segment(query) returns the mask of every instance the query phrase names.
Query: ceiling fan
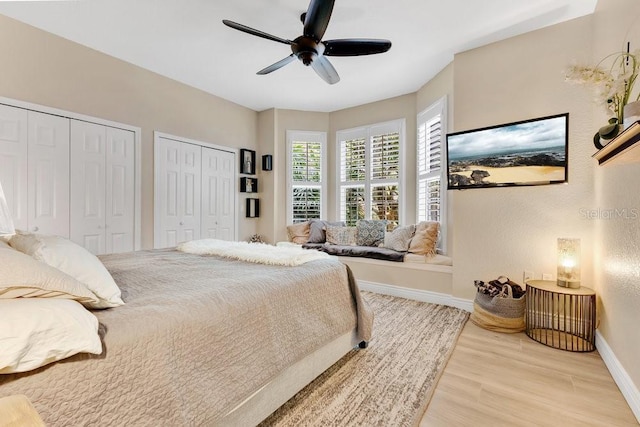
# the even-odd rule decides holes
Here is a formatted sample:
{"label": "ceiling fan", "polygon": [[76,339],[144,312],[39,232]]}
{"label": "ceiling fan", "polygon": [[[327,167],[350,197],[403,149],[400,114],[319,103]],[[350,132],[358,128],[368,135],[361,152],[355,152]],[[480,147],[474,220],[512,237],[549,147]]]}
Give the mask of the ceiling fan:
{"label": "ceiling fan", "polygon": [[222,20],[225,25],[243,32],[274,41],[289,45],[292,51],[291,55],[257,72],[260,75],[268,74],[288,64],[297,58],[306,66],[311,66],[318,75],[329,84],[336,84],[340,79],[337,72],[326,56],[358,56],[382,53],[388,51],[391,46],[391,41],[382,39],[340,39],[321,41],[328,26],[335,0],[311,0],[308,10],[300,16],[304,26],[303,34],[292,41],[269,34],[229,20]]}

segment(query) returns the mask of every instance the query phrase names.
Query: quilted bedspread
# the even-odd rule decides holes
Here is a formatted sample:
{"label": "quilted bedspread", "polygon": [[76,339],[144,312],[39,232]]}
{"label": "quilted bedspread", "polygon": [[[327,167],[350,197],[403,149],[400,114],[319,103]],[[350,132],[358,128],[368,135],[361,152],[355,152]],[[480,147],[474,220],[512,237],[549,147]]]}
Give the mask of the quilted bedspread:
{"label": "quilted bedspread", "polygon": [[335,260],[318,260],[294,267],[270,266],[183,253],[172,250],[158,250],[100,256],[121,289],[126,306],[94,312],[100,321],[100,333],[104,348],[103,355],[81,354],[27,373],[0,375],[0,396],[26,394],[48,426],[190,426],[211,425],[285,368],[337,337],[357,327],[360,340],[370,340],[372,314],[360,297],[356,284],[345,266]]}

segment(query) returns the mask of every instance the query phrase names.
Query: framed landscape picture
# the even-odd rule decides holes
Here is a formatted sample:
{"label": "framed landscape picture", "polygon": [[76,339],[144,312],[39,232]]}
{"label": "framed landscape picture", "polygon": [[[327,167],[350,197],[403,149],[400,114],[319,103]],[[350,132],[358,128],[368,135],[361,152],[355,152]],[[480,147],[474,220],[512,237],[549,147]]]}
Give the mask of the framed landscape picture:
{"label": "framed landscape picture", "polygon": [[515,186],[526,186],[565,183],[568,179],[568,113],[448,134],[446,140],[448,189],[464,189]]}
{"label": "framed landscape picture", "polygon": [[240,173],[244,174],[253,175],[255,174],[255,170],[256,152],[252,150],[244,149],[240,149]]}

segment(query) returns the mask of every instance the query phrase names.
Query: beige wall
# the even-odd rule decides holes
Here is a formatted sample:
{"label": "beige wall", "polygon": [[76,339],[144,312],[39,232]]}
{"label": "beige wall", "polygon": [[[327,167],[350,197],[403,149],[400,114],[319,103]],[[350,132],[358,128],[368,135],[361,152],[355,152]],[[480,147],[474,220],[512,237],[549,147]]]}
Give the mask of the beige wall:
{"label": "beige wall", "polygon": [[[286,168],[287,157],[286,148],[286,130],[298,130],[324,132],[329,132],[329,113],[271,109],[259,113],[260,133],[259,143],[261,147],[266,145],[273,150],[274,171],[270,172],[263,172],[268,187],[262,186],[261,195],[261,209],[265,205],[265,217],[261,218],[259,231],[263,236],[265,240],[271,243],[287,240],[286,227],[287,223],[286,196],[286,182],[287,177]],[[328,175],[332,174],[331,168]]]}
{"label": "beige wall", "polygon": [[[153,131],[157,130],[171,134],[229,147],[256,148],[257,113],[251,110],[106,55],[0,15],[0,61],[2,65],[0,84],[0,96],[16,99],[136,126],[142,128],[142,247],[149,248],[153,247]],[[239,213],[239,238],[246,238],[255,232],[257,225],[256,220],[247,220]]]}
{"label": "beige wall", "polygon": [[[602,211],[618,210],[620,216],[609,216],[605,214],[591,221],[596,230],[595,258],[597,262],[596,288],[599,299],[600,332],[611,348],[638,389],[640,389],[640,334],[637,329],[640,324],[640,216],[640,164],[597,166],[595,191],[597,198],[591,208]],[[630,41],[632,50],[640,49],[640,3],[635,0],[608,0],[599,2],[595,16],[593,62],[615,51],[624,49],[625,41]],[[595,113],[592,129],[604,124],[607,117],[599,108]],[[640,90],[636,82],[636,96]]]}
{"label": "beige wall", "polygon": [[489,280],[504,274],[520,283],[525,269],[535,272],[538,279],[544,273],[555,274],[557,237],[577,237],[582,239],[583,285],[593,286],[593,226],[587,221],[581,220],[580,209],[593,204],[593,182],[592,137],[593,131],[591,97],[583,88],[567,84],[564,80],[563,71],[575,58],[589,58],[592,18],[587,17],[506,40],[456,55],[454,63],[454,110],[455,130],[462,130],[566,112],[570,112],[569,149],[569,182],[565,184],[526,187],[492,188],[449,191],[455,226],[453,241],[454,270],[453,279],[453,293],[456,297],[472,299],[475,293],[473,279]]}

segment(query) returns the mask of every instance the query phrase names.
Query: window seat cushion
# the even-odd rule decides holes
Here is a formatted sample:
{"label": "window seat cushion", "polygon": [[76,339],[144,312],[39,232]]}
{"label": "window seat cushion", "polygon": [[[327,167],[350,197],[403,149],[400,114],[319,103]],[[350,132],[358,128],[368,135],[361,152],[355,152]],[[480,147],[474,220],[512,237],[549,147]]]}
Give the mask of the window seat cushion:
{"label": "window seat cushion", "polygon": [[318,243],[305,243],[302,248],[311,249],[316,249],[327,253],[331,255],[341,256],[362,257],[389,261],[400,262],[404,261],[405,252],[401,252],[382,247],[364,246],[355,246],[329,245]]}

